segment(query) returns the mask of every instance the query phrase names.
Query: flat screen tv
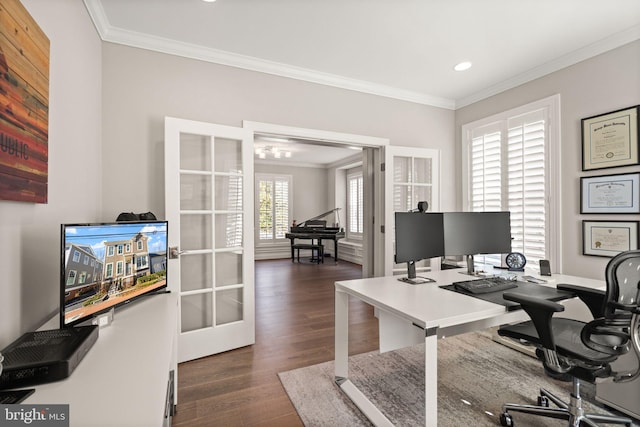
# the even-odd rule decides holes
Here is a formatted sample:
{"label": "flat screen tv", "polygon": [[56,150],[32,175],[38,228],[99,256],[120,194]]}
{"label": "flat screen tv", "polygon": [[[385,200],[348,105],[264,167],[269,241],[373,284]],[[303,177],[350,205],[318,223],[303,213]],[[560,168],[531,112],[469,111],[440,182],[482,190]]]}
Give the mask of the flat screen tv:
{"label": "flat screen tv", "polygon": [[407,278],[400,278],[399,280],[410,283],[415,284],[431,280],[423,278],[416,278],[415,262],[429,258],[444,256],[443,220],[443,213],[417,212],[395,212],[395,263],[407,263]]}
{"label": "flat screen tv", "polygon": [[61,327],[66,327],[83,323],[102,313],[140,297],[165,290],[167,286],[168,224],[165,220],[132,222],[82,224],[62,224],[61,229],[60,321]]}

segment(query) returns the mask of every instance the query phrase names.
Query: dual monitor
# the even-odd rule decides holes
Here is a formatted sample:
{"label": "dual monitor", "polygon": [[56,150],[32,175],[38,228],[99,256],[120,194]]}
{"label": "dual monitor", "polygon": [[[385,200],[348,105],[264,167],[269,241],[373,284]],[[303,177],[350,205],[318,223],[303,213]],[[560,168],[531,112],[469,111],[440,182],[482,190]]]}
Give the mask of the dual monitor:
{"label": "dual monitor", "polygon": [[416,279],[415,262],[424,259],[445,256],[467,256],[467,272],[473,275],[473,254],[499,254],[511,252],[511,235],[510,212],[448,212],[444,213],[424,212],[395,212],[395,236],[396,240],[395,263],[407,263],[408,273],[408,279]]}

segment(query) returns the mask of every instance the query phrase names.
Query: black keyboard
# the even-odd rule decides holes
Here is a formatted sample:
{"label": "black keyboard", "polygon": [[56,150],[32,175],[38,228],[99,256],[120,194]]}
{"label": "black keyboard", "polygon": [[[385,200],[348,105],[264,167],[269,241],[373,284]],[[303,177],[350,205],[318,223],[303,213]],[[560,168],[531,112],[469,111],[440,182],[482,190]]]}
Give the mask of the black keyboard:
{"label": "black keyboard", "polygon": [[473,280],[454,282],[454,285],[456,289],[468,292],[474,294],[481,294],[506,290],[517,287],[516,281],[498,277],[490,277],[492,278],[475,279]]}

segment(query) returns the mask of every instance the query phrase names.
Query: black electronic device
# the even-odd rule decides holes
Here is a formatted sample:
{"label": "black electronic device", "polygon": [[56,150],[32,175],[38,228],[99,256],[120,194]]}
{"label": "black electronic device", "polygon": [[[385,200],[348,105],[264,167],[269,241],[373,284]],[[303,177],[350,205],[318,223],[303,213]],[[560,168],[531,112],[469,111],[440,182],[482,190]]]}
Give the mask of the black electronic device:
{"label": "black electronic device", "polygon": [[94,317],[141,296],[160,292],[167,288],[168,230],[167,221],[138,221],[127,222],[84,224],[63,224],[61,228],[60,327],[75,325],[90,321]]}
{"label": "black electronic device", "polygon": [[407,270],[408,274],[407,278],[400,278],[399,280],[409,283],[415,284],[434,280],[416,277],[415,262],[429,258],[444,256],[443,218],[443,213],[415,212],[395,212],[395,263],[407,263]]}
{"label": "black electronic device", "polygon": [[450,212],[444,213],[443,221],[444,229],[444,247],[446,256],[461,255],[467,257],[467,274],[475,275],[473,256],[477,254],[499,254],[511,252],[511,235],[510,212],[506,211],[496,212]]}
{"label": "black electronic device", "polygon": [[0,376],[0,389],[6,389],[36,385],[57,381],[67,378],[76,368],[98,338],[99,330],[98,325],[91,325],[69,328],[31,332],[26,333],[1,351],[4,357],[2,374]]}
{"label": "black electronic device", "polygon": [[35,392],[35,389],[31,388],[31,389],[8,390],[2,391],[0,389],[0,405],[18,404],[25,400],[29,396]]}
{"label": "black electronic device", "polygon": [[540,275],[548,276],[552,275],[550,266],[550,262],[547,260],[540,260],[539,263],[540,271]]}
{"label": "black electronic device", "polygon": [[454,286],[458,289],[466,291],[472,294],[483,294],[492,292],[503,291],[509,289],[516,288],[517,286],[516,281],[505,278],[497,277],[488,277],[488,278],[469,280],[465,281],[453,282]]}
{"label": "black electronic device", "polygon": [[510,271],[523,271],[526,264],[526,258],[523,253],[517,252],[509,252],[505,258],[505,262],[507,266]]}

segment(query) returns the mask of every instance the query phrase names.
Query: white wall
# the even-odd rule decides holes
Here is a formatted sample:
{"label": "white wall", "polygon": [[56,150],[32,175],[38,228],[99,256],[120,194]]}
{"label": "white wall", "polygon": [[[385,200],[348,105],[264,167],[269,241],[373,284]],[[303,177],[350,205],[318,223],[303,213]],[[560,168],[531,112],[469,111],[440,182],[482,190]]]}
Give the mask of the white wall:
{"label": "white wall", "polygon": [[[454,111],[431,107],[219,65],[108,43],[103,46],[104,127],[103,186],[105,213],[113,216],[124,210],[142,211],[151,210],[160,217],[164,217],[163,124],[164,115],[241,127],[244,120],[386,138],[390,139],[392,144],[443,149],[443,182],[453,182],[453,155],[448,148],[454,139]],[[451,194],[450,199],[443,201],[443,206],[455,203],[455,195]],[[302,221],[305,212],[299,212],[295,216]],[[126,170],[127,174],[117,174],[117,170]]]}
{"label": "white wall", "polygon": [[560,186],[562,192],[561,209],[562,222],[561,227],[562,254],[563,262],[562,269],[564,273],[600,279],[604,278],[604,269],[609,258],[582,256],[582,220],[594,219],[611,220],[638,220],[638,215],[580,215],[580,177],[639,171],[639,166],[581,172],[581,119],[635,105],[640,104],[640,40],[603,54],[456,111],[456,175],[456,187],[458,196],[458,209],[461,205],[461,125],[558,93],[561,97],[561,181],[553,184]]}
{"label": "white wall", "polygon": [[59,300],[60,223],[98,221],[101,208],[101,42],[81,1],[73,0],[44,1],[40,0],[22,0],[23,4],[50,40],[49,154],[48,165],[48,204],[40,204],[0,201],[0,320],[0,348],[4,347],[24,332],[39,327],[47,317],[58,310]]}

